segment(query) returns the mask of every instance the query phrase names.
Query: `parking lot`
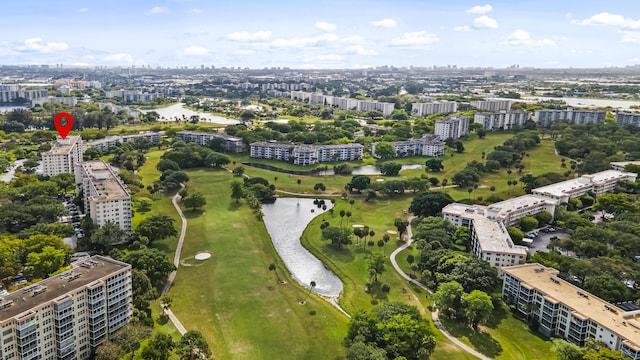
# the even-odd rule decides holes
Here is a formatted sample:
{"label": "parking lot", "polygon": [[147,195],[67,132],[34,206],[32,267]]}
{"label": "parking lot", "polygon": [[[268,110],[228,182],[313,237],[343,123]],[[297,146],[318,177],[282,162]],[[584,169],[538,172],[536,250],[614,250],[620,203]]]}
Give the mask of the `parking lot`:
{"label": "parking lot", "polygon": [[537,236],[533,239],[533,243],[528,245],[529,249],[529,253],[533,256],[537,251],[547,252],[551,251],[547,247],[551,240],[551,238],[556,237],[560,239],[565,239],[569,238],[570,234],[562,229],[558,229],[554,232],[547,232],[539,231]]}

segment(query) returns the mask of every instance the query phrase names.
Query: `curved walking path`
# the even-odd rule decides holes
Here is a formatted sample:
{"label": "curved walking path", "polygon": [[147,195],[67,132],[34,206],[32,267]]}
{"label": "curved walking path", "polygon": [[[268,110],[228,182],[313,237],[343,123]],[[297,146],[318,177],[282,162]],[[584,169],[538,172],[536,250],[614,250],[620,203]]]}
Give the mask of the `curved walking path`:
{"label": "curved walking path", "polygon": [[[408,239],[405,244],[399,247],[390,254],[390,261],[397,272],[411,283],[425,290],[430,294],[433,294],[433,291],[421,283],[414,279],[413,279],[402,270],[397,263],[396,258],[397,254],[409,247],[413,241],[411,223],[415,216],[408,217],[409,225],[407,228],[407,235]],[[478,358],[484,360],[489,360],[489,358],[462,342],[458,339],[450,334],[446,328],[441,324],[438,311],[436,310],[431,313],[434,324],[446,337],[456,345],[465,351]]]}
{"label": "curved walking path", "polygon": [[[169,274],[167,281],[161,295],[167,294],[176,276],[178,267],[180,266],[180,262],[181,252],[187,228],[187,221],[185,216],[178,204],[178,200],[182,197],[177,192],[172,199],[172,202],[181,219],[182,224],[179,238],[173,262],[176,269]],[[164,309],[164,311],[168,316],[181,335],[184,335],[187,331],[183,325],[171,310],[172,309]],[[180,187],[184,188],[183,183]]]}

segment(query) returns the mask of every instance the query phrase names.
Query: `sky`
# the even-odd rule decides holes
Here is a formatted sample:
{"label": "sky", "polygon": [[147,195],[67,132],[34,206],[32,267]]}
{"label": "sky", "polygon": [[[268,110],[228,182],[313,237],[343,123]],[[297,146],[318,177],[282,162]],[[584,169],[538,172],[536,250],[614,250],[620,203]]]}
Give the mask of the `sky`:
{"label": "sky", "polygon": [[121,0],[99,1],[77,0],[25,0],[3,2],[0,12],[0,64],[44,64],[171,67],[182,66],[204,66],[319,68],[361,68],[384,65],[403,66],[438,66],[487,67],[502,68],[516,64],[522,67],[553,68],[607,67],[640,64],[640,7],[637,0],[505,0],[484,2],[447,0],[337,0],[295,1],[235,0],[229,1],[191,0]]}

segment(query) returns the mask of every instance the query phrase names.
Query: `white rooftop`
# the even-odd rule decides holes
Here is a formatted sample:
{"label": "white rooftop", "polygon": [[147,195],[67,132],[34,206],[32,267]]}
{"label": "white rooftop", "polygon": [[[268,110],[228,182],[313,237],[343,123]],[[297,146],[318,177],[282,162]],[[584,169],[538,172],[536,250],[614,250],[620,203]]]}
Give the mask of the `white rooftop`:
{"label": "white rooftop", "polygon": [[474,230],[478,238],[478,243],[483,252],[494,252],[516,254],[527,256],[527,247],[515,245],[512,241],[505,227],[502,222],[494,221],[487,219],[482,216],[475,216],[473,222]]}
{"label": "white rooftop", "polygon": [[499,202],[492,204],[487,208],[491,211],[498,211],[501,216],[505,216],[509,213],[513,211],[518,210],[524,207],[532,207],[538,205],[542,203],[547,203],[547,200],[535,195],[530,195],[528,194]]}

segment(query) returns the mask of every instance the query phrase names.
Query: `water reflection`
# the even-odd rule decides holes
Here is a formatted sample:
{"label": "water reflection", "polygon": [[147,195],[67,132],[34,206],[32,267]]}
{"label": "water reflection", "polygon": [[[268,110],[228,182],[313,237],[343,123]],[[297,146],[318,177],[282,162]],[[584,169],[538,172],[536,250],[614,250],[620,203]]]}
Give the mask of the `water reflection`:
{"label": "water reflection", "polygon": [[[301,245],[300,238],[304,230],[312,219],[323,212],[313,204],[313,199],[279,198],[275,203],[263,205],[264,220],[267,230],[270,235],[276,250],[295,279],[308,288],[311,281],[317,282],[314,292],[322,295],[336,297],[341,293],[343,285],[339,278],[324,266],[324,264]],[[333,206],[330,201],[326,201],[327,211]],[[311,212],[313,208],[315,212]]]}
{"label": "water reflection", "polygon": [[198,111],[194,111],[184,107],[184,104],[180,103],[166,107],[149,110],[141,110],[145,113],[153,111],[157,112],[160,116],[160,121],[174,121],[177,119],[188,122],[191,116],[198,115],[201,122],[209,122],[221,124],[239,124],[238,120],[226,118],[202,112]]}

